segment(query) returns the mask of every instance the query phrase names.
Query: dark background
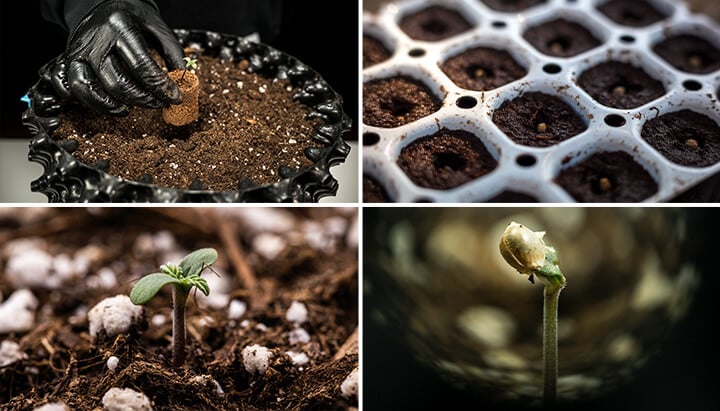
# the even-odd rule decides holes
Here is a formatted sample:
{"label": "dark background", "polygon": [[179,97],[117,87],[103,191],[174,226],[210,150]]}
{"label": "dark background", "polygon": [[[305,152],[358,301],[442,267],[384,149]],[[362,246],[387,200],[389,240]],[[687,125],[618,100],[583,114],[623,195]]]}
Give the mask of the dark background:
{"label": "dark background", "polygon": [[[358,57],[359,7],[357,2],[342,1],[329,3],[314,1],[307,2],[287,1],[284,5],[280,35],[268,44],[279,50],[295,57],[319,73],[343,98],[345,111],[353,120],[353,129],[344,135],[346,140],[357,141],[358,86],[359,70]],[[57,26],[43,19],[41,15],[39,1],[33,0],[0,2],[0,24],[1,28],[0,45],[0,111],[2,118],[0,125],[0,138],[30,138],[29,134],[21,124],[21,115],[27,105],[19,100],[38,79],[38,69],[46,62],[64,51],[67,33]],[[212,2],[201,2],[197,4],[204,9],[212,8]]]}
{"label": "dark background", "polygon": [[[720,390],[718,386],[718,316],[720,305],[720,288],[718,278],[717,249],[718,245],[717,234],[720,229],[720,208],[699,208],[691,210],[691,241],[687,251],[698,264],[701,280],[696,299],[684,319],[680,321],[657,355],[649,360],[632,382],[599,399],[559,409],[588,411],[617,410],[716,410],[720,404]],[[363,325],[363,403],[363,410],[509,410],[514,408],[492,404],[467,392],[452,387],[434,372],[414,359],[407,349],[390,335],[386,334],[371,321],[365,309]],[[369,239],[368,216],[366,211],[364,235],[365,240]],[[364,300],[365,307],[371,304],[366,296]],[[369,247],[366,242],[364,256]]]}

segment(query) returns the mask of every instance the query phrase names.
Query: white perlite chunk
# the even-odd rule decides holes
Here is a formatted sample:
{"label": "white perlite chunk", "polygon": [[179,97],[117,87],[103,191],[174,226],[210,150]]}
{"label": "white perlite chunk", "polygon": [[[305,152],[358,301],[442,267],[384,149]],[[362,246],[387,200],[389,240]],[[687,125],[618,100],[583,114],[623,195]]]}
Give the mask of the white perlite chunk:
{"label": "white perlite chunk", "polygon": [[29,289],[21,289],[14,292],[8,298],[0,307],[0,334],[4,334],[14,332],[25,332],[31,330],[34,324],[35,311],[38,306],[38,300]]}
{"label": "white perlite chunk", "polygon": [[302,352],[288,351],[286,353],[290,358],[294,365],[304,365],[308,363],[309,361],[309,357],[304,353]]}
{"label": "white perlite chunk", "polygon": [[258,233],[253,240],[253,248],[258,254],[267,259],[273,259],[278,256],[283,249],[287,246],[287,241],[282,237],[278,235],[270,233]]}
{"label": "white perlite chunk", "polygon": [[100,331],[104,330],[107,335],[111,337],[128,331],[131,325],[139,319],[143,312],[143,308],[133,304],[127,295],[117,295],[117,296],[106,298],[98,303],[88,312],[89,332],[94,339]]}
{"label": "white perlite chunk", "polygon": [[15,287],[40,287],[53,288],[59,285],[56,278],[51,280],[53,272],[53,256],[42,250],[29,248],[11,256],[7,262],[5,271],[6,277],[11,284]]}
{"label": "white perlite chunk", "polygon": [[231,300],[228,310],[228,318],[232,320],[236,320],[242,317],[245,313],[247,309],[247,304],[240,300]]}
{"label": "white perlite chunk", "polygon": [[119,358],[115,356],[110,356],[107,360],[107,366],[109,370],[114,371],[117,369],[119,362]]}
{"label": "white perlite chunk", "polygon": [[288,335],[289,343],[291,344],[306,343],[310,341],[310,337],[306,330],[302,328],[296,328],[289,332]]}
{"label": "white perlite chunk", "polygon": [[27,358],[26,354],[20,350],[19,344],[15,342],[6,340],[0,344],[0,367],[6,366],[15,362],[22,359]]}
{"label": "white perlite chunk", "polygon": [[343,397],[348,398],[353,397],[357,397],[358,393],[359,368],[355,368],[345,379],[340,386],[340,390]]}
{"label": "white perlite chunk", "polygon": [[269,367],[270,360],[273,355],[272,351],[266,347],[254,344],[246,347],[242,350],[243,364],[247,371],[252,374],[257,373],[263,375]]}
{"label": "white perlite chunk", "polygon": [[148,397],[141,393],[128,388],[120,388],[114,387],[107,391],[102,400],[104,410],[109,411],[152,411],[151,403]]}
{"label": "white perlite chunk", "polygon": [[61,401],[58,402],[48,403],[36,408],[35,407],[33,411],[69,411],[69,409],[66,405],[66,404]]}
{"label": "white perlite chunk", "polygon": [[291,322],[297,325],[301,324],[307,321],[307,316],[308,312],[306,306],[302,303],[297,301],[293,301],[288,309],[286,313],[286,319]]}

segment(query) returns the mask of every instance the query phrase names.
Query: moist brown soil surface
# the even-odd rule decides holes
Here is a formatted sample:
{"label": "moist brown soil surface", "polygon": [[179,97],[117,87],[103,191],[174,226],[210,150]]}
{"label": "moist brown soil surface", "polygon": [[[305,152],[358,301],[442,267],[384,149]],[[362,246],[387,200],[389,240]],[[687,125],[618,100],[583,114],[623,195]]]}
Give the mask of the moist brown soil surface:
{"label": "moist brown soil surface", "polygon": [[638,107],[664,95],[665,91],[663,84],[650,76],[642,69],[629,64],[616,61],[607,61],[590,68],[581,74],[578,79],[578,85],[591,95],[595,99],[602,104],[611,107],[628,109]]}
{"label": "moist brown soil surface", "polygon": [[687,72],[702,74],[706,74],[714,71],[720,69],[720,50],[704,39],[695,35],[685,34],[670,37],[658,43],[653,47],[653,51],[677,69]]}
{"label": "moist brown soil surface", "polygon": [[554,181],[562,187],[578,202],[640,202],[656,193],[658,189],[657,184],[644,168],[640,165],[628,153],[617,151],[619,152],[603,152],[595,154],[581,162],[562,171]]}
{"label": "moist brown soil surface", "polygon": [[532,196],[526,194],[513,191],[510,190],[506,190],[495,196],[486,201],[488,203],[539,203],[538,199]]}
{"label": "moist brown soil surface", "polygon": [[478,137],[468,131],[441,129],[440,131],[430,136],[420,138],[401,150],[397,164],[415,184],[423,187],[437,189],[450,189],[461,185],[488,173],[497,166],[497,162],[487,150]]}
{"label": "moist brown soil surface", "polygon": [[552,20],[536,26],[530,27],[522,36],[537,49],[544,54],[559,57],[571,57],[577,55],[600,45],[600,41],[587,29],[578,23],[561,18]]}
{"label": "moist brown soil surface", "polygon": [[523,67],[519,65],[507,51],[484,47],[477,47],[463,52],[446,60],[440,67],[451,80],[460,87],[471,90],[482,91],[491,90],[516,80],[524,76],[527,72]]}
{"label": "moist brown soil surface", "polygon": [[587,129],[587,125],[570,106],[558,97],[539,92],[529,92],[502,104],[493,114],[493,122],[510,138],[519,144],[537,147],[547,147],[558,143],[581,133]]}
{"label": "moist brown soil surface", "polygon": [[650,3],[644,0],[634,0],[630,1],[624,0],[610,0],[598,6],[598,10],[615,22],[622,25],[634,27],[644,27],[659,21],[667,17]]}
{"label": "moist brown soil surface", "polygon": [[197,73],[200,80],[199,119],[187,126],[177,127],[164,123],[161,110],[134,108],[126,118],[107,117],[79,108],[69,109],[60,115],[62,123],[52,136],[58,140],[75,139],[80,145],[72,154],[85,164],[93,165],[102,160],[109,160],[108,173],[131,180],[146,182],[149,175],[155,185],[180,189],[197,188],[219,191],[237,190],[240,182],[262,185],[281,181],[277,168],[284,165],[298,170],[313,164],[305,156],[303,150],[314,145],[311,138],[319,121],[305,118],[311,109],[291,98],[296,91],[287,81],[268,78],[247,71],[248,61],[235,62],[206,56],[199,56]]}
{"label": "moist brown soil surface", "polygon": [[414,121],[431,114],[439,110],[441,102],[428,88],[424,83],[406,76],[401,76],[367,82],[363,86],[363,122],[368,125],[387,128],[397,127]]}
{"label": "moist brown soil surface", "polygon": [[363,179],[363,201],[371,203],[385,203],[392,202],[383,186],[374,178],[364,174]]}
{"label": "moist brown soil surface", "polygon": [[425,41],[439,41],[459,34],[472,29],[471,23],[466,20],[460,12],[446,7],[436,5],[424,8],[402,17],[399,23],[399,27],[410,37],[416,40]]}
{"label": "moist brown soil surface", "polygon": [[522,11],[529,8],[537,5],[546,3],[546,0],[482,0],[482,2],[489,7],[494,10],[505,12],[517,12]]}
{"label": "moist brown soil surface", "polygon": [[686,166],[695,167],[703,167],[712,165],[720,161],[720,126],[708,116],[686,109],[665,114],[649,120],[643,125],[640,136],[672,162]]}
{"label": "moist brown soil surface", "polygon": [[[6,298],[18,287],[6,275],[7,261],[23,247],[77,260],[82,255],[88,264],[54,290],[35,285],[29,288],[39,301],[32,330],[1,335],[0,340],[18,343],[25,358],[0,367],[0,402],[2,410],[32,410],[45,402],[62,401],[72,410],[101,410],[101,398],[112,387],[130,388],[142,392],[153,401],[155,410],[346,410],[358,408],[357,397],[344,397],[339,387],[359,364],[357,338],[358,315],[357,238],[352,232],[357,223],[357,210],[334,208],[281,209],[135,208],[0,208],[0,239],[2,260],[0,290]],[[203,275],[211,284],[210,297],[224,294],[231,300],[245,301],[248,310],[237,319],[229,318],[227,304],[213,307],[200,292],[187,298],[188,349],[186,366],[178,368],[171,367],[171,287],[165,287],[145,306],[142,320],[120,335],[109,338],[103,330],[95,341],[88,333],[87,310],[106,297],[129,293],[138,277],[158,270],[159,265],[200,247],[215,247],[220,257],[213,267],[219,278],[207,269]],[[274,354],[265,374],[250,374],[243,365],[242,349],[253,344],[265,346]],[[302,302],[308,310],[307,321],[297,325],[285,318],[292,301]],[[112,270],[118,284],[103,285],[96,280],[101,270]],[[305,330],[310,339],[291,342],[290,335],[298,327]],[[309,362],[296,363],[286,352],[305,353]],[[106,365],[111,354],[119,358],[119,366],[112,372]]]}
{"label": "moist brown soil surface", "polygon": [[366,34],[363,37],[363,47],[362,51],[363,63],[363,68],[366,68],[384,61],[388,60],[392,54],[388,48],[379,40]]}

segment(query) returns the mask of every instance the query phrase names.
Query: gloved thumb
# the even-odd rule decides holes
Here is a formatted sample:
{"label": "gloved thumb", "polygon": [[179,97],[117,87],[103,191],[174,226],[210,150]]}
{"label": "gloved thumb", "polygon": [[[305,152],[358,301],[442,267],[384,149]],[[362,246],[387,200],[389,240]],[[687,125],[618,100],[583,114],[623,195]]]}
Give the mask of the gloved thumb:
{"label": "gloved thumb", "polygon": [[183,58],[184,54],[182,47],[174,33],[166,24],[158,24],[149,26],[148,29],[157,40],[160,47],[159,53],[161,54],[169,71],[184,68]]}

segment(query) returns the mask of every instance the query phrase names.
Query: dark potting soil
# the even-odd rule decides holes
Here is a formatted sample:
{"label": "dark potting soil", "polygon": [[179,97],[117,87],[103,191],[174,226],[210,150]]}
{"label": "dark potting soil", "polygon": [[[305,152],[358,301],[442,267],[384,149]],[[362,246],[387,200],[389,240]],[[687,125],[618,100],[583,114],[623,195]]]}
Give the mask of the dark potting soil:
{"label": "dark potting soil", "polygon": [[527,73],[526,69],[516,62],[512,55],[506,51],[487,47],[477,47],[463,52],[446,60],[440,67],[445,74],[458,86],[469,90],[484,91],[491,90],[521,78]]}
{"label": "dark potting soil", "polygon": [[665,89],[662,83],[649,75],[642,69],[627,63],[616,61],[607,61],[594,66],[583,72],[578,79],[578,85],[591,95],[595,99],[602,104],[610,107],[627,109],[639,107],[665,94]]}
{"label": "dark potting soil", "polygon": [[[0,368],[0,410],[30,410],[49,401],[63,401],[71,410],[86,411],[102,409],[101,397],[112,387],[133,388],[149,397],[156,411],[197,410],[357,410],[358,398],[344,396],[339,388],[348,375],[359,366],[357,336],[358,316],[357,245],[351,232],[358,216],[348,209],[331,208],[239,209],[153,207],[149,208],[16,208],[0,211],[0,251],[3,257],[0,272],[0,291],[8,297],[16,287],[9,280],[7,260],[28,247],[66,261],[87,261],[79,273],[54,290],[41,285],[28,287],[39,302],[32,330],[1,335],[3,341],[16,342],[26,357]],[[188,298],[186,315],[188,334],[187,363],[180,369],[171,366],[171,291],[165,286],[145,307],[141,321],[122,334],[109,338],[103,330],[94,341],[88,332],[87,311],[104,298],[129,293],[138,277],[155,271],[173,255],[203,247],[214,247],[219,253],[219,261],[202,275],[211,283],[210,298],[222,292],[231,300],[245,301],[247,310],[237,319],[229,318],[228,306],[214,307],[199,293]],[[254,343],[269,348],[273,354],[267,371],[259,374],[246,371],[241,350]],[[296,325],[285,316],[294,300],[307,308],[307,321]],[[115,285],[97,281],[102,270],[114,272]],[[114,372],[105,365],[112,354],[120,359]],[[307,363],[292,360],[291,354],[307,354]]]}
{"label": "dark potting soil", "polygon": [[704,167],[712,165],[720,161],[720,126],[708,116],[690,110],[684,109],[676,112],[664,114],[649,120],[642,126],[641,137],[645,140],[672,162],[685,166],[696,167]]}
{"label": "dark potting soil", "polygon": [[619,24],[632,27],[643,27],[657,22],[668,17],[649,2],[644,0],[634,0],[630,1],[624,0],[610,0],[598,6],[598,10],[610,19]]}
{"label": "dark potting soil", "polygon": [[394,77],[366,82],[363,86],[363,122],[368,125],[387,128],[397,127],[414,121],[431,114],[439,110],[441,101],[432,93],[424,83],[406,76]]}
{"label": "dark potting soil", "polygon": [[577,55],[600,45],[601,43],[590,31],[578,23],[561,18],[558,18],[529,28],[524,32],[523,37],[539,51],[547,55],[559,57],[571,57]]}
{"label": "dark potting soil", "polygon": [[720,50],[703,38],[689,34],[682,34],[669,37],[658,43],[653,47],[653,51],[677,69],[687,72],[702,74],[706,74],[720,69]]}
{"label": "dark potting soil", "polygon": [[518,144],[537,147],[547,147],[568,139],[586,130],[587,126],[583,119],[566,103],[558,97],[539,92],[529,92],[509,101],[504,102],[493,114],[492,120],[506,135]]}
{"label": "dark potting soil", "polygon": [[647,171],[628,154],[620,151],[614,152],[603,152],[595,154],[575,165],[561,171],[554,181],[561,186],[578,202],[640,202],[653,195],[659,190],[657,184]]}
{"label": "dark potting soil", "polygon": [[391,57],[392,53],[390,51],[382,42],[375,38],[366,34],[363,37],[362,53],[363,61],[363,69],[387,60]]}
{"label": "dark potting soil", "polygon": [[439,41],[459,34],[472,29],[471,23],[466,20],[461,13],[453,9],[446,7],[437,5],[433,5],[403,16],[399,22],[399,27],[411,38],[422,41]]}
{"label": "dark potting soil", "polygon": [[437,189],[450,189],[461,185],[488,173],[497,167],[497,162],[487,150],[479,138],[475,135],[469,132],[461,130],[449,130],[444,128],[432,135],[420,138],[402,149],[397,161],[398,165],[415,184],[423,187]]}
{"label": "dark potting soil", "polygon": [[522,11],[540,4],[544,4],[548,0],[482,0],[482,4],[483,3],[492,9],[497,11],[508,12],[517,12]]}
{"label": "dark potting soil", "polygon": [[532,196],[526,194],[513,191],[507,190],[491,198],[486,201],[488,203],[539,203],[538,199]]}
{"label": "dark potting soil", "polygon": [[386,190],[376,179],[367,175],[363,175],[363,201],[369,203],[385,203],[392,202],[389,197]]}
{"label": "dark potting soil", "polygon": [[313,164],[304,154],[304,149],[313,146],[312,136],[319,120],[305,118],[311,109],[291,98],[296,91],[287,81],[268,78],[247,71],[248,61],[235,62],[200,55],[197,72],[200,80],[200,115],[197,121],[186,126],[176,127],[164,123],[160,110],[134,108],[126,118],[107,117],[79,108],[66,110],[61,116],[61,125],[52,135],[57,140],[75,140],[80,144],[72,154],[85,164],[93,165],[100,161],[109,161],[108,173],[134,181],[150,182],[156,185],[181,189],[197,188],[219,191],[237,190],[240,185],[262,185],[281,181],[278,171],[281,165],[300,170]]}

